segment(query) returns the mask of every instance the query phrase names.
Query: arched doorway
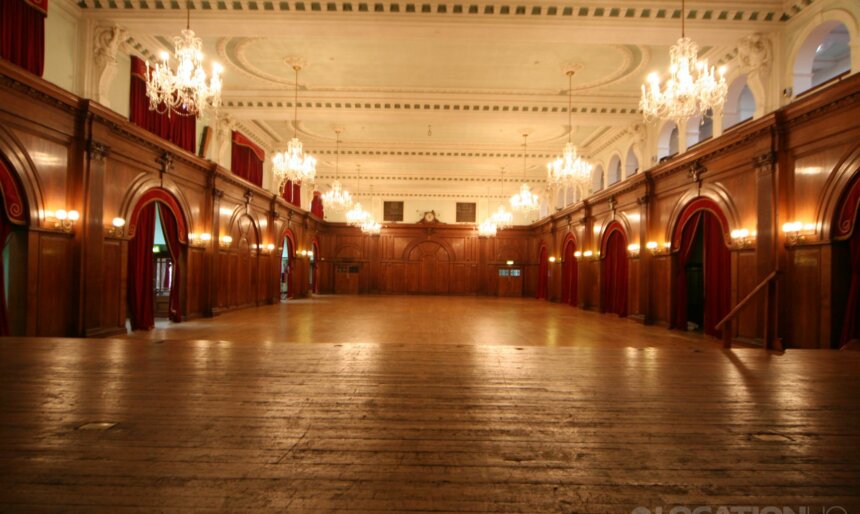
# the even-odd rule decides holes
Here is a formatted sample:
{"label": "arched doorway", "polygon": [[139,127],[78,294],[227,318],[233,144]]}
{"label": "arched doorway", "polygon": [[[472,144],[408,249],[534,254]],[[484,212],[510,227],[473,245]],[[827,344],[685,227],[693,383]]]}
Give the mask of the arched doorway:
{"label": "arched doorway", "polygon": [[0,250],[2,250],[2,261],[0,261],[0,336],[15,335],[22,335],[25,329],[24,324],[26,289],[25,279],[26,274],[22,268],[25,264],[27,215],[28,211],[22,191],[12,171],[11,166],[7,166],[3,159],[0,159]]}
{"label": "arched doorway", "polygon": [[569,236],[564,246],[562,261],[562,277],[561,300],[562,302],[573,306],[577,305],[578,299],[578,263],[575,256],[576,249],[576,245],[572,237]]}
{"label": "arched doorway", "polygon": [[409,293],[421,294],[447,294],[449,290],[450,256],[445,247],[435,241],[425,241],[418,244],[409,251],[408,278]]}
{"label": "arched doorway", "polygon": [[860,347],[860,230],[857,225],[860,218],[860,171],[857,171],[842,196],[833,225],[835,241],[833,255],[834,259],[832,277],[845,277],[847,270],[848,280],[833,280],[833,313],[834,321],[839,324],[833,338],[837,348],[848,345]]}
{"label": "arched doorway", "polygon": [[549,279],[548,275],[549,271],[548,266],[548,252],[545,245],[541,245],[539,250],[538,265],[538,279],[536,291],[536,299],[548,299],[548,285]]}
{"label": "arched doorway", "polygon": [[175,322],[181,321],[182,311],[181,290],[187,240],[187,224],[177,201],[170,193],[162,189],[151,189],[142,196],[135,206],[129,222],[129,232],[131,236],[128,247],[128,276],[127,281],[128,317],[132,330],[148,330],[154,327],[156,317],[163,317]]}
{"label": "arched doorway", "polygon": [[318,293],[319,277],[319,262],[318,262],[320,253],[318,241],[314,240],[312,244],[312,252],[309,257],[310,271],[310,286],[309,291],[312,293]]}
{"label": "arched doorway", "polygon": [[628,266],[627,241],[625,233],[620,223],[612,221],[605,230],[601,247],[602,264],[601,269],[601,310],[605,313],[614,313],[621,317],[627,316],[628,310]]}
{"label": "arched doorway", "polygon": [[726,241],[728,222],[719,206],[709,198],[696,198],[683,210],[674,228],[672,246],[676,251],[673,267],[673,293],[672,328],[700,330],[717,337],[721,334],[714,327],[728,312],[731,306],[731,254]]}
{"label": "arched doorway", "polygon": [[294,236],[290,230],[286,230],[282,239],[282,247],[280,267],[280,299],[282,302],[294,297],[295,289],[293,279],[293,272],[296,261],[295,253],[296,249]]}

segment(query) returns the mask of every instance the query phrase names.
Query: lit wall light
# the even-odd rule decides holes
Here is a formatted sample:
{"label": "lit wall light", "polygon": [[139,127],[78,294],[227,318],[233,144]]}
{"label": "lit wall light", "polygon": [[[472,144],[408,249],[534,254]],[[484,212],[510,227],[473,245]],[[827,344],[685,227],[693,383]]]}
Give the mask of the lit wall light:
{"label": "lit wall light", "polygon": [[190,233],[188,237],[190,242],[191,246],[195,247],[200,248],[206,247],[211,240],[211,234],[207,233],[198,234],[196,233]]}
{"label": "lit wall light", "polygon": [[60,209],[52,213],[50,212],[46,212],[47,221],[52,224],[53,228],[68,233],[72,231],[74,225],[80,218],[80,214],[78,211],[74,210],[67,211],[63,209]]}
{"label": "lit wall light", "polygon": [[745,228],[738,229],[732,230],[730,234],[733,248],[749,248],[755,243],[755,232]]}
{"label": "lit wall light", "polygon": [[219,247],[223,249],[228,249],[232,246],[233,238],[229,235],[225,235],[220,237],[219,242]]}
{"label": "lit wall light", "polygon": [[126,222],[123,218],[119,217],[115,217],[112,221],[111,225],[105,227],[105,232],[108,237],[117,238],[121,238],[123,235]]}
{"label": "lit wall light", "polygon": [[266,245],[258,245],[258,248],[261,254],[266,255],[270,255],[273,251],[275,249],[275,245],[271,243],[270,243]]}
{"label": "lit wall light", "polygon": [[582,253],[581,251],[575,251],[574,253],[574,257],[577,259],[581,258],[583,254]]}
{"label": "lit wall light", "polygon": [[582,255],[586,258],[590,258],[593,256],[593,252],[589,250],[587,251],[585,251]]}
{"label": "lit wall light", "polygon": [[550,263],[555,263],[557,261],[556,257],[552,256],[548,259]]}
{"label": "lit wall light", "polygon": [[671,242],[664,242],[662,245],[654,241],[649,241],[646,245],[646,247],[652,254],[656,256],[669,254],[671,249]]}
{"label": "lit wall light", "polygon": [[515,262],[516,261],[511,260],[507,260],[506,263],[507,266],[513,266]]}
{"label": "lit wall light", "polygon": [[634,243],[627,246],[628,254],[632,257],[638,257],[640,253],[640,245]]}
{"label": "lit wall light", "polygon": [[786,236],[786,242],[789,244],[796,244],[807,240],[813,238],[816,232],[816,223],[807,223],[796,221],[783,224],[782,229]]}

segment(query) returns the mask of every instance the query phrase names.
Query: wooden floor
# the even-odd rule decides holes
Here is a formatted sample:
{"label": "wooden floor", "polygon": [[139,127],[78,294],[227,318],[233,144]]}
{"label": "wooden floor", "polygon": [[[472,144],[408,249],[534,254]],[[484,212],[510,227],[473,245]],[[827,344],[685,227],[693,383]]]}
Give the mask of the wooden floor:
{"label": "wooden floor", "polygon": [[[260,511],[309,512],[546,512],[629,513],[639,506],[668,514],[670,505],[785,506],[799,511],[800,506],[844,506],[827,514],[856,513],[860,505],[860,352],[792,351],[779,355],[756,349],[721,350],[710,339],[679,339],[670,332],[590,313],[577,313],[569,320],[526,321],[537,302],[500,301],[468,330],[445,321],[449,312],[433,313],[434,323],[421,322],[427,299],[361,300],[362,313],[338,299],[331,304],[351,313],[354,328],[337,328],[318,303],[295,303],[296,317],[278,307],[242,312],[166,329],[174,338],[93,340],[0,339],[0,512],[79,511],[123,512]],[[277,344],[303,338],[313,330],[327,335],[320,344]],[[394,330],[396,337],[378,326],[396,321],[413,323]],[[283,329],[298,318],[314,327]],[[536,304],[564,318],[563,307]],[[208,341],[182,337],[204,333],[209,324]],[[543,322],[546,326],[534,336],[518,340]],[[604,343],[603,331],[624,339]],[[232,320],[257,319],[231,329]],[[274,329],[256,327],[273,317]],[[447,332],[444,343],[427,341]],[[487,309],[483,300],[475,300],[475,309]]]}

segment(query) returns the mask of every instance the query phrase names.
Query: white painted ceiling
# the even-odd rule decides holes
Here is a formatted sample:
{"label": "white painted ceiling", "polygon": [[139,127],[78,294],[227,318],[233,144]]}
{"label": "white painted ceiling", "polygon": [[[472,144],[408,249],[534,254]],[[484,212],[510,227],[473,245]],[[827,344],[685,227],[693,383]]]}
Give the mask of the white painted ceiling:
{"label": "white painted ceiling", "polygon": [[[294,75],[289,63],[300,61],[298,134],[306,149],[318,157],[318,188],[325,191],[334,174],[335,127],[342,128],[340,174],[351,175],[360,163],[364,177],[371,177],[378,195],[426,194],[434,196],[487,195],[488,181],[497,181],[504,166],[507,180],[517,183],[523,175],[522,133],[529,132],[527,167],[531,182],[545,180],[545,163],[560,152],[567,138],[567,78],[563,72],[571,67],[577,70],[573,83],[573,140],[588,153],[638,121],[639,87],[648,73],[666,69],[669,47],[680,35],[680,1],[638,0],[557,2],[543,1],[446,3],[442,2],[338,2],[237,0],[192,0],[191,26],[204,40],[207,58],[224,64],[224,111],[269,147],[280,148],[293,134]],[[751,33],[779,30],[793,3],[780,0],[689,1],[687,30],[713,62],[731,53],[738,38]],[[138,52],[153,53],[165,48],[185,25],[185,2],[162,0],[80,0],[84,13],[102,23],[117,23],[128,29]]]}

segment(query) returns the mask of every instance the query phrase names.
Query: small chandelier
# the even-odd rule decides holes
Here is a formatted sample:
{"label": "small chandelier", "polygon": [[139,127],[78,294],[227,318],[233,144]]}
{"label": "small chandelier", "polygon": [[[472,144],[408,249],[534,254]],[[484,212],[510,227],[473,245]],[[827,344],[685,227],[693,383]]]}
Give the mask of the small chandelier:
{"label": "small chandelier", "polygon": [[[371,235],[379,235],[381,232],[381,225],[376,221],[371,212],[366,212],[366,217],[364,222],[360,226],[361,230],[364,234]],[[374,199],[373,192],[373,186],[371,183],[371,207],[373,204]]]}
{"label": "small chandelier", "polygon": [[174,38],[174,53],[177,63],[175,70],[171,69],[169,52],[161,52],[160,61],[151,68],[148,59],[146,63],[146,93],[149,100],[149,110],[164,114],[174,113],[183,116],[193,116],[204,113],[208,109],[217,110],[221,104],[221,92],[222,86],[221,75],[223,68],[217,63],[213,63],[211,77],[207,81],[207,76],[202,66],[204,55],[202,51],[202,41],[190,28],[190,1],[187,5],[187,20],[186,29],[182,30],[180,36]]}
{"label": "small chandelier", "polygon": [[523,134],[524,139],[523,148],[524,148],[523,155],[524,162],[523,169],[523,182],[518,193],[514,194],[510,199],[511,206],[514,211],[526,213],[540,209],[540,201],[539,196],[531,191],[530,187],[526,181],[527,138],[527,134]]}
{"label": "small chandelier", "polygon": [[646,121],[654,121],[660,119],[668,119],[677,123],[700,114],[721,112],[725,103],[728,89],[725,79],[726,66],[720,66],[718,79],[714,67],[708,67],[708,60],[699,60],[698,56],[699,46],[685,35],[685,2],[682,0],[681,18],[682,24],[682,36],[670,50],[670,77],[665,86],[661,86],[659,76],[655,72],[648,76],[648,85],[642,84],[640,106]]}
{"label": "small chandelier", "polygon": [[[513,224],[513,214],[505,208],[504,203],[503,203],[498,206],[496,211],[489,217],[498,230],[502,230],[511,227]],[[504,168],[502,168],[502,176],[500,184],[501,196],[504,197]]]}
{"label": "small chandelier", "polygon": [[276,153],[272,159],[274,174],[281,190],[288,180],[299,184],[306,180],[313,182],[316,175],[316,158],[304,153],[301,141],[297,138],[298,124],[297,112],[298,104],[298,91],[299,87],[298,76],[301,66],[295,64],[293,68],[296,78],[294,104],[294,137],[290,140],[286,151]]}
{"label": "small chandelier", "polygon": [[[352,209],[346,212],[346,216],[347,224],[351,226],[361,227],[370,217],[370,213],[364,210],[360,202],[356,201],[353,205]],[[357,197],[360,193],[360,166],[357,169]]]}
{"label": "small chandelier", "polygon": [[488,218],[478,226],[478,236],[484,238],[495,237],[497,234],[497,227],[490,218]]}
{"label": "small chandelier", "polygon": [[587,161],[578,155],[576,147],[572,142],[572,123],[571,119],[572,107],[572,78],[574,74],[574,70],[569,70],[567,74],[569,81],[568,95],[569,99],[568,106],[568,140],[563,152],[563,156],[550,163],[547,164],[549,182],[555,184],[562,184],[570,182],[581,186],[587,184],[590,180],[592,169],[592,165]]}
{"label": "small chandelier", "polygon": [[353,203],[352,198],[349,192],[343,188],[338,178],[339,174],[339,137],[342,129],[336,129],[337,138],[336,143],[336,174],[334,182],[332,182],[330,190],[322,194],[323,204],[332,211],[337,212],[343,211],[349,208]]}

